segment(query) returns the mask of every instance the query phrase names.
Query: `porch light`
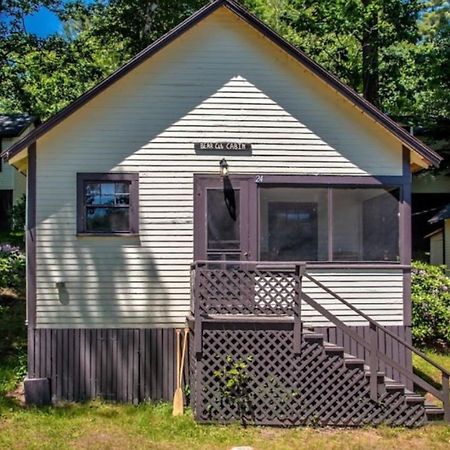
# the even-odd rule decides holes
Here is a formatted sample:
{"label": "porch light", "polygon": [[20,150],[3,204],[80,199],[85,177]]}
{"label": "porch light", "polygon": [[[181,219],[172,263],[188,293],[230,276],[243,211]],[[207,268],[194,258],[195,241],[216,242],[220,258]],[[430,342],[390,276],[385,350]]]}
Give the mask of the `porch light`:
{"label": "porch light", "polygon": [[229,167],[227,162],[225,158],[224,158],[220,161],[219,166],[220,164],[220,173],[221,177],[224,177],[228,176],[229,171]]}

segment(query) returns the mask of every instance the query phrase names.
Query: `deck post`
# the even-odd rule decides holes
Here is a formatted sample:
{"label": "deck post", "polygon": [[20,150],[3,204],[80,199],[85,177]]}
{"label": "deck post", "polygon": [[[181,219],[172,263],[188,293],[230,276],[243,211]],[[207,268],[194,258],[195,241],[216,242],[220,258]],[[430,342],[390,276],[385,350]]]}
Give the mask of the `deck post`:
{"label": "deck post", "polygon": [[378,358],[377,360],[378,344],[377,329],[374,323],[369,323],[370,335],[370,357],[369,361],[370,367],[370,396],[373,401],[378,401]]}
{"label": "deck post", "polygon": [[294,312],[294,354],[300,354],[301,348],[301,306],[302,284],[301,284],[303,273],[305,268],[304,265],[296,265],[295,270],[295,300],[293,314]]}
{"label": "deck post", "polygon": [[450,393],[449,384],[450,378],[448,374],[444,372],[442,372],[442,392],[443,396],[442,400],[443,402],[444,416],[444,420],[448,423],[450,423]]}
{"label": "deck post", "polygon": [[193,291],[192,296],[194,304],[194,320],[195,318],[194,327],[194,352],[197,360],[201,358],[202,348],[202,330],[203,326],[202,321],[202,317],[200,309],[199,286],[198,287],[200,277],[198,273],[199,265],[196,263],[191,273],[194,279],[193,282]]}

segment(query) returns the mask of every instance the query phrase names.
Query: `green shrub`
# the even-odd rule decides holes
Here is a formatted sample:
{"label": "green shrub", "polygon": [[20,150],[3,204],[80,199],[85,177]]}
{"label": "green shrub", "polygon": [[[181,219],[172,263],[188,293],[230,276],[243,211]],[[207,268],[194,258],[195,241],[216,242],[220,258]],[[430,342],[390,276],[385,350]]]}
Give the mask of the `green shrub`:
{"label": "green shrub", "polygon": [[445,275],[445,266],[436,266],[420,262],[414,262],[412,270],[412,332],[414,344],[421,347],[448,347],[450,344],[450,278]]}
{"label": "green shrub", "polygon": [[11,231],[14,232],[24,233],[25,228],[26,214],[26,196],[24,195],[12,206],[9,216],[9,222]]}
{"label": "green shrub", "polygon": [[25,287],[25,256],[18,247],[13,246],[9,244],[0,244],[0,288],[8,288],[20,291]]}

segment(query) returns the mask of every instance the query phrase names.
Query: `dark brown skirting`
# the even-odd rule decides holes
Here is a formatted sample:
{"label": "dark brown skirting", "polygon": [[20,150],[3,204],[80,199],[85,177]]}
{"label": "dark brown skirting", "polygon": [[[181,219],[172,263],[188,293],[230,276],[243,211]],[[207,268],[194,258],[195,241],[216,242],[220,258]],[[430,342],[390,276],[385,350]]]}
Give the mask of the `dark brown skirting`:
{"label": "dark brown skirting", "polygon": [[98,397],[109,400],[135,403],[148,400],[172,400],[176,381],[176,355],[175,328],[164,329],[39,329],[29,330],[29,378],[49,378],[52,400],[82,401]]}
{"label": "dark brown skirting", "polygon": [[[345,352],[369,362],[369,352],[339,329],[335,327],[315,327],[313,331],[323,334],[324,340],[343,347]],[[412,372],[412,356],[410,351],[406,349],[402,345],[386,334],[378,330],[378,339],[380,351],[384,352],[390,358]],[[379,370],[385,372],[386,376],[400,382],[404,383],[408,389],[412,389],[412,383],[391,367],[387,367],[381,360]],[[386,326],[386,328],[398,335],[402,339],[412,344],[411,327],[407,326]],[[356,331],[369,342],[369,326],[351,327]]]}
{"label": "dark brown skirting", "polygon": [[[176,363],[175,328],[163,329],[39,329],[29,330],[29,378],[49,378],[52,400],[82,401],[98,397],[109,400],[136,403],[149,400],[157,401],[162,400],[171,401],[175,387],[176,379]],[[352,341],[339,330],[334,327],[316,327],[315,331],[322,333],[325,340],[343,347],[346,352],[367,361],[369,356],[360,345]],[[387,336],[379,340],[381,347],[387,355],[406,368],[412,370],[411,354],[397,345],[393,339]],[[387,376],[397,381],[406,382],[403,376],[380,362],[380,370],[385,372]],[[408,342],[412,341],[410,327],[388,327]],[[355,327],[358,333],[368,338],[369,327]],[[271,325],[276,329],[292,328],[292,324],[284,325]],[[189,384],[187,367],[185,373],[185,383]],[[252,324],[248,329],[259,329],[258,324]],[[211,324],[205,323],[204,328],[216,328]],[[406,386],[411,388],[409,381]]]}

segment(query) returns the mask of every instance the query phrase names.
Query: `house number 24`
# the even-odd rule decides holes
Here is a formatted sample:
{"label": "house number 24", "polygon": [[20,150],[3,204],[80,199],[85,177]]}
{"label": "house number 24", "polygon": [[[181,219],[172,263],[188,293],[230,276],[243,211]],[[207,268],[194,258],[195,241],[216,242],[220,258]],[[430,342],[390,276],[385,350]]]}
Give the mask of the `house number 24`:
{"label": "house number 24", "polygon": [[256,183],[262,183],[263,181],[264,176],[262,175],[256,175],[255,180]]}

